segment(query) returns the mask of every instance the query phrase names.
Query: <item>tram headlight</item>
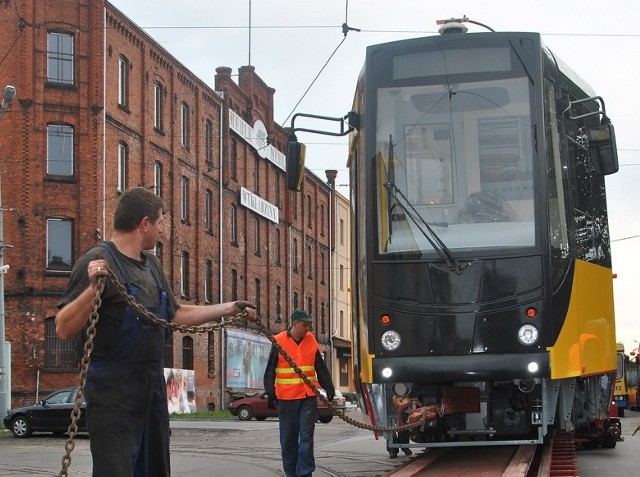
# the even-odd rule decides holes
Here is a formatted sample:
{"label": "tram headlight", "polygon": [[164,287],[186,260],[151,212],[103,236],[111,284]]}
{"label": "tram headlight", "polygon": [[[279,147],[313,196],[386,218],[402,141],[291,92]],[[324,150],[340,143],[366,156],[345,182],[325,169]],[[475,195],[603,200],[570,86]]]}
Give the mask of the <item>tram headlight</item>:
{"label": "tram headlight", "polygon": [[381,337],[381,343],[384,349],[388,351],[395,351],[399,347],[401,343],[401,339],[400,335],[397,331],[393,330],[388,330],[383,333]]}
{"label": "tram headlight", "polygon": [[526,345],[531,345],[537,342],[539,334],[537,328],[530,324],[526,324],[521,327],[518,331],[518,339],[521,344]]}

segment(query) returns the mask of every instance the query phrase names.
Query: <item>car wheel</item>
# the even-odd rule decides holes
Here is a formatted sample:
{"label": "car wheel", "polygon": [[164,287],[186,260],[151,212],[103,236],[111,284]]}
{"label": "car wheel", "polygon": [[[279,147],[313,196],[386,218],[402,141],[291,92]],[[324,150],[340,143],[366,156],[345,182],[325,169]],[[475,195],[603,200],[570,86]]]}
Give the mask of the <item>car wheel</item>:
{"label": "car wheel", "polygon": [[318,419],[320,422],[325,424],[331,422],[333,418],[333,415],[320,415]]}
{"label": "car wheel", "polygon": [[23,416],[15,416],[12,422],[11,430],[15,437],[24,438],[28,437],[32,434],[32,430],[29,422],[27,418]]}
{"label": "car wheel", "polygon": [[237,415],[240,420],[247,420],[245,421],[251,420],[254,414],[252,410],[249,406],[244,405],[244,406],[239,407],[237,411]]}

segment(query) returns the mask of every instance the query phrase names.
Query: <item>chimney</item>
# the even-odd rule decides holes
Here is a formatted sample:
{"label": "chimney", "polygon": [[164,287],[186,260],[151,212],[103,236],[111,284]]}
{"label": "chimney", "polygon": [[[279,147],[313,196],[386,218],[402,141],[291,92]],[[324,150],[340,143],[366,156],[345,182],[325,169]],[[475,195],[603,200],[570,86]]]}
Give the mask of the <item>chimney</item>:
{"label": "chimney", "polygon": [[337,175],[338,170],[325,170],[325,173],[327,178],[327,182],[329,186],[333,189],[335,189],[335,183]]}

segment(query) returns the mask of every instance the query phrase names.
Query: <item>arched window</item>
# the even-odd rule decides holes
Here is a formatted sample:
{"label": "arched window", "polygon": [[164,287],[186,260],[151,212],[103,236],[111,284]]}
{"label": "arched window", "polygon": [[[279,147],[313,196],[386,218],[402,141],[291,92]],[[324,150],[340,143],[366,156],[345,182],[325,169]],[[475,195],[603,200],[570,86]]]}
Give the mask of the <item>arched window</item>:
{"label": "arched window", "polygon": [[194,361],[193,354],[193,338],[189,336],[182,337],[182,369],[192,370],[194,369],[193,365]]}

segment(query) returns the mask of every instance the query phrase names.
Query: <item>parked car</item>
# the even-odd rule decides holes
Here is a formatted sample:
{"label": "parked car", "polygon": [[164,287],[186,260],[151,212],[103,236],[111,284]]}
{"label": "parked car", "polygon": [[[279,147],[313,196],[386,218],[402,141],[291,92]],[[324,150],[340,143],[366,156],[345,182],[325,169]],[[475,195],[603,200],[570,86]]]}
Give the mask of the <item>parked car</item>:
{"label": "parked car", "polygon": [[[277,409],[270,409],[267,405],[266,394],[263,392],[254,395],[232,401],[229,406],[229,410],[232,415],[236,416],[241,420],[249,420],[255,417],[258,420],[263,420],[269,417],[278,417]],[[333,411],[318,397],[318,420],[322,423],[329,423],[333,417]],[[341,410],[345,410],[345,400],[340,391],[336,390],[336,394],[332,402],[335,407]],[[319,391],[326,396],[324,390]]]}
{"label": "parked car", "polygon": [[[3,420],[4,426],[12,432],[15,437],[24,438],[28,437],[35,431],[50,432],[56,434],[65,434],[71,422],[71,413],[75,405],[77,387],[70,387],[53,392],[36,404],[12,409],[9,410]],[[78,432],[87,432],[85,405],[84,398],[81,405],[81,415],[78,421]]]}

